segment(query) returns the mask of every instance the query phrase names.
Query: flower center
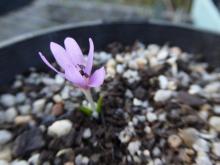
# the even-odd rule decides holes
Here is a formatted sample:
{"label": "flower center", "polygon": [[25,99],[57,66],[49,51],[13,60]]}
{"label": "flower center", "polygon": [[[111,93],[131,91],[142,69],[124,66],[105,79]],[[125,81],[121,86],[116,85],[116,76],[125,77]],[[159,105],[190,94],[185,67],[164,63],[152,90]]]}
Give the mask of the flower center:
{"label": "flower center", "polygon": [[84,71],[85,67],[84,65],[78,64],[77,65],[79,69],[80,74],[84,77],[87,78],[90,76]]}

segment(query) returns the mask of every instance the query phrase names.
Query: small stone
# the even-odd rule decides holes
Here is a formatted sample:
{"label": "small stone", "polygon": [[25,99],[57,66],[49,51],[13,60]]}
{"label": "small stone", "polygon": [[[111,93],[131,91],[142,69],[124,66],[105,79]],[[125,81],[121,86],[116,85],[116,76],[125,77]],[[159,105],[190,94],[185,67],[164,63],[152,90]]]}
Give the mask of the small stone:
{"label": "small stone", "polygon": [[116,71],[118,74],[122,74],[124,71],[124,66],[122,64],[118,64],[116,67]]}
{"label": "small stone", "polygon": [[72,128],[72,122],[66,119],[62,120],[60,120],[55,122],[50,126],[48,128],[48,135],[55,137],[61,137],[68,134],[71,130]]}
{"label": "small stone", "polygon": [[11,94],[3,94],[0,98],[0,102],[6,107],[11,107],[15,105],[16,101],[15,96]]}
{"label": "small stone", "polygon": [[213,142],[212,147],[212,151],[216,156],[220,157],[220,142]]}
{"label": "small stone", "polygon": [[76,156],[75,161],[76,165],[82,165],[82,158],[84,157],[80,154]]}
{"label": "small stone", "polygon": [[136,61],[137,67],[139,69],[144,69],[145,68],[147,64],[147,60],[144,58],[138,58],[134,61]]}
{"label": "small stone", "polygon": [[210,126],[216,130],[216,131],[220,132],[220,117],[218,116],[212,116],[209,120],[209,122]]}
{"label": "small stone", "polygon": [[55,76],[55,83],[59,85],[63,85],[65,81],[65,79],[61,76],[58,74]]}
{"label": "small stone", "polygon": [[6,120],[5,116],[5,112],[4,111],[0,111],[0,124],[3,124]]}
{"label": "small stone", "polygon": [[10,165],[9,162],[8,162],[4,160],[0,160],[0,165]]}
{"label": "small stone", "polygon": [[159,102],[164,102],[168,100],[172,97],[172,91],[168,90],[159,90],[155,93],[154,100],[154,101]]}
{"label": "small stone", "polygon": [[45,99],[38,99],[40,100],[36,100],[33,104],[33,113],[36,114],[42,112],[44,108],[46,101]]}
{"label": "small stone", "polygon": [[142,101],[136,98],[134,98],[133,101],[133,105],[136,106],[141,106],[142,105]]}
{"label": "small stone", "polygon": [[11,140],[13,136],[12,137],[12,133],[6,130],[0,130],[0,145],[3,145],[7,143]]}
{"label": "small stone", "polygon": [[52,109],[51,114],[55,116],[59,116],[59,115],[63,114],[64,107],[63,103],[55,103],[57,104],[53,105]]}
{"label": "small stone", "polygon": [[26,98],[27,98],[25,94],[26,93],[18,93],[17,95],[16,93],[15,100],[17,104],[19,104],[25,102]]}
{"label": "small stone", "polygon": [[87,165],[89,162],[89,158],[85,156],[84,156],[81,161],[83,165]]}
{"label": "small stone", "polygon": [[18,114],[15,108],[14,107],[7,109],[5,112],[5,121],[9,123],[10,123],[14,122],[15,118],[17,115]]}
{"label": "small stone", "polygon": [[195,160],[197,165],[213,165],[208,155],[204,152],[198,152],[197,155],[196,160]]}
{"label": "small stone", "polygon": [[193,144],[197,141],[199,134],[197,130],[193,128],[187,128],[180,130],[179,135],[183,140],[184,143],[190,147],[192,147]]}
{"label": "small stone", "polygon": [[159,85],[161,89],[167,89],[168,85],[168,81],[167,77],[163,76],[165,75],[161,75],[158,77],[159,83]]}
{"label": "small stone", "polygon": [[198,139],[197,139],[193,145],[193,147],[196,151],[209,152],[209,143],[205,140],[201,138],[200,138]]}
{"label": "small stone", "polygon": [[19,111],[21,115],[27,115],[31,113],[31,106],[28,104],[24,105],[22,105],[18,107],[18,111]]}
{"label": "small stone", "polygon": [[15,161],[11,162],[11,165],[29,165],[29,163],[27,161],[23,160],[13,160]]}
{"label": "small stone", "polygon": [[134,130],[133,126],[128,126],[130,127],[127,127],[119,133],[119,140],[122,142],[120,143],[125,143],[129,142],[131,138],[135,131]]}
{"label": "small stone", "polygon": [[63,164],[65,165],[76,165],[72,162],[67,162],[65,163]]}
{"label": "small stone", "polygon": [[209,94],[211,94],[216,93],[220,91],[220,82],[213,82],[209,84],[204,87],[204,91]]}
{"label": "small stone", "polygon": [[150,151],[146,149],[143,151],[144,156],[149,157],[150,155]]}
{"label": "small stone", "polygon": [[133,94],[131,90],[127,89],[126,88],[125,95],[127,98],[133,98]]}
{"label": "small stone", "polygon": [[90,138],[92,134],[91,129],[90,128],[86,128],[83,133],[83,138],[86,139]]}
{"label": "small stone", "polygon": [[205,101],[199,97],[195,95],[191,95],[186,92],[185,92],[182,91],[178,93],[178,96],[177,96],[180,102],[186,104],[190,106],[200,106],[206,103],[205,102]]}
{"label": "small stone", "polygon": [[134,155],[138,152],[141,145],[141,142],[139,141],[134,141],[129,143],[127,148],[130,154],[133,155]]}
{"label": "small stone", "polygon": [[110,61],[109,59],[106,65],[108,69],[108,67],[113,67],[113,69],[116,65],[116,61],[114,59],[110,59]]}
{"label": "small stone", "polygon": [[195,84],[193,85],[191,85],[189,91],[188,90],[189,94],[193,95],[196,94],[201,94],[202,93],[202,89],[199,85]]}
{"label": "small stone", "polygon": [[62,102],[63,101],[62,97],[58,94],[57,94],[53,96],[53,101],[57,103]]}
{"label": "small stone", "polygon": [[166,45],[164,46],[160,49],[160,50],[157,55],[157,57],[159,60],[163,60],[167,58],[169,54],[168,50],[168,46]]}
{"label": "small stone", "polygon": [[147,91],[143,88],[139,86],[139,87],[134,90],[134,95],[137,99],[141,99],[142,100],[146,99],[147,93]]}
{"label": "small stone", "polygon": [[12,154],[11,147],[7,146],[3,148],[1,148],[0,153],[0,160],[10,161],[8,162],[10,162],[12,158]]}
{"label": "small stone", "polygon": [[148,112],[146,116],[146,117],[149,122],[153,122],[157,120],[157,115],[156,114],[152,112]]}
{"label": "small stone", "polygon": [[16,116],[15,120],[15,124],[17,125],[21,125],[29,123],[32,121],[33,121],[33,120],[32,116],[28,115],[24,116]]}
{"label": "small stone", "polygon": [[161,150],[157,147],[155,147],[152,152],[153,156],[158,157],[161,155]]}
{"label": "small stone", "polygon": [[220,113],[220,105],[215,105],[213,108],[214,113],[219,115]]}
{"label": "small stone", "polygon": [[41,149],[45,144],[45,140],[43,139],[43,135],[40,129],[36,128],[32,128],[29,130],[25,131],[22,133],[17,137],[13,146],[13,151],[14,155],[19,157],[20,156],[24,156],[29,153],[36,150]]}
{"label": "small stone", "polygon": [[181,138],[177,135],[170,135],[168,138],[168,142],[171,147],[174,148],[178,148],[182,143],[182,142]]}
{"label": "small stone", "polygon": [[29,165],[30,164],[37,165],[40,163],[40,159],[38,158],[40,158],[40,154],[39,153],[35,153],[37,154],[33,154],[28,160]]}
{"label": "small stone", "polygon": [[71,96],[69,94],[70,92],[70,87],[69,86],[65,86],[62,90],[61,92],[61,96],[63,100],[67,99]]}

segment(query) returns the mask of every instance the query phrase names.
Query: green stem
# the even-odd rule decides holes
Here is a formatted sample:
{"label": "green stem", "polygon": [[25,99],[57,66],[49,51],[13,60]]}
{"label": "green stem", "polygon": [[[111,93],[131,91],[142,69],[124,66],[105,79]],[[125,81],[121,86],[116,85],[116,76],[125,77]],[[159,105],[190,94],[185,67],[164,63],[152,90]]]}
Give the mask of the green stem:
{"label": "green stem", "polygon": [[85,90],[86,89],[82,89],[83,92],[86,98],[89,102],[91,106],[91,108],[94,114],[95,112],[96,114],[96,109],[95,102],[93,100],[91,93],[89,89]]}

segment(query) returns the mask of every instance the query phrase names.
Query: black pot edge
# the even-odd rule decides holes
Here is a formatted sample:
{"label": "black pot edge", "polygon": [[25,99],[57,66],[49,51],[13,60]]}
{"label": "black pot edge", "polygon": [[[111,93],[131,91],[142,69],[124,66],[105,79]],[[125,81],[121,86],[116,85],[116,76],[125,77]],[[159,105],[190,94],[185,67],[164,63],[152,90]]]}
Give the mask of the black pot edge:
{"label": "black pot edge", "polygon": [[206,30],[199,28],[197,28],[187,24],[177,24],[166,21],[160,20],[151,19],[152,20],[126,20],[108,21],[100,20],[90,21],[86,21],[82,22],[65,24],[48,28],[37,31],[32,32],[23,34],[4,41],[0,42],[0,49],[10,46],[19,42],[27,40],[35,37],[44,35],[48,33],[51,33],[63,30],[67,30],[69,29],[82,27],[89,26],[101,25],[116,24],[128,24],[126,23],[133,24],[152,24],[160,26],[172,27],[176,27],[176,28],[189,30],[197,32],[203,33],[220,37],[220,33]]}

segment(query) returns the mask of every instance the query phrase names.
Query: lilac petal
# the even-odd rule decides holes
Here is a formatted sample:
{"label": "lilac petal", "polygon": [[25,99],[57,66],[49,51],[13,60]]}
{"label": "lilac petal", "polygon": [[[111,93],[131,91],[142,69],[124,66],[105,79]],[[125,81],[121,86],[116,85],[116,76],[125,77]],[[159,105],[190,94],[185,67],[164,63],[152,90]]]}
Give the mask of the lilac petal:
{"label": "lilac petal", "polygon": [[67,37],[64,42],[66,51],[67,51],[68,55],[69,55],[72,62],[73,63],[76,65],[78,64],[82,64],[84,63],[84,59],[83,54],[79,46],[75,40],[73,38]]}
{"label": "lilac petal", "polygon": [[66,68],[65,73],[65,78],[71,82],[78,87],[85,88],[87,87],[87,82],[79,72],[74,66],[68,66],[70,67]]}
{"label": "lilac petal", "polygon": [[66,52],[64,48],[61,46],[53,42],[51,42],[50,45],[51,52],[53,53],[54,57],[56,60],[56,61],[60,66],[61,67],[64,69],[66,69],[64,68],[71,64],[68,57]]}
{"label": "lilac petal", "polygon": [[102,68],[96,70],[92,75],[89,80],[89,85],[87,86],[94,87],[98,87],[103,84],[103,83],[105,76],[105,71],[104,67],[100,67]]}
{"label": "lilac petal", "polygon": [[89,76],[91,73],[93,62],[94,50],[94,46],[93,42],[91,38],[89,38],[89,43],[90,47],[88,55],[87,63],[86,66],[85,71]]}
{"label": "lilac petal", "polygon": [[39,53],[39,54],[43,62],[50,68],[62,76],[64,76],[64,74],[60,72],[50,64],[43,54],[40,52]]}

